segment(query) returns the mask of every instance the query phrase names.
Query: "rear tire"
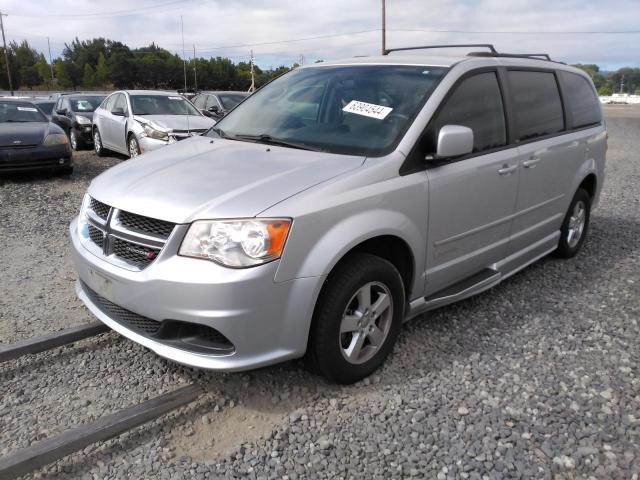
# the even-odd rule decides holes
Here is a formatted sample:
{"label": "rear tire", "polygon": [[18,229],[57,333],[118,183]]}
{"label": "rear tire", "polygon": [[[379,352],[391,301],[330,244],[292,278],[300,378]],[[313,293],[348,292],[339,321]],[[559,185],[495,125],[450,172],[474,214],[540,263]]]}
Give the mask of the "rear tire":
{"label": "rear tire", "polygon": [[97,127],[93,130],[94,151],[96,155],[101,157],[106,155],[106,151],[104,148],[103,143],[102,145],[101,135]]}
{"label": "rear tire", "polygon": [[390,262],[374,255],[359,253],[351,255],[330,274],[321,292],[314,312],[307,353],[307,361],[310,367],[331,382],[349,384],[367,377],[381,365],[392,350],[400,330],[404,313],[404,287],[400,274]]}
{"label": "rear tire", "polygon": [[561,228],[561,235],[556,253],[558,257],[567,259],[575,256],[580,250],[586,237],[590,219],[591,201],[591,197],[588,192],[580,188],[576,193],[569,207]]}

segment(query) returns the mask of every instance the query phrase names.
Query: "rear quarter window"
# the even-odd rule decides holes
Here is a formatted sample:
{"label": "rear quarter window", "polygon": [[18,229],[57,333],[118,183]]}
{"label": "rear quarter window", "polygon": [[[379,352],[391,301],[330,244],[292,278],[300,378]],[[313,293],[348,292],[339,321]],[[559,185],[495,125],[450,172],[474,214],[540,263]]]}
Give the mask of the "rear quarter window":
{"label": "rear quarter window", "polygon": [[562,71],[560,73],[563,83],[563,92],[565,95],[568,110],[571,114],[572,124],[572,128],[578,128],[600,124],[602,120],[599,101],[593,88],[588,80],[580,75],[573,73]]}
{"label": "rear quarter window", "polygon": [[563,108],[555,75],[551,72],[525,71],[510,70],[508,74],[511,95],[515,112],[518,140],[523,141],[563,131],[565,127]]}

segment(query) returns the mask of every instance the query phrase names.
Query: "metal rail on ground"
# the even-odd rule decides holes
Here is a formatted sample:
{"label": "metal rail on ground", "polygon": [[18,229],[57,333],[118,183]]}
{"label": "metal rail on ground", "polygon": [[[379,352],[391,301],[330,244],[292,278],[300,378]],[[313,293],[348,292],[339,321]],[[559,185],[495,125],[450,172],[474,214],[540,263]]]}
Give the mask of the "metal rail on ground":
{"label": "metal rail on ground", "polygon": [[15,343],[6,345],[0,344],[0,363],[12,360],[24,355],[37,353],[78,341],[110,330],[107,326],[101,322],[94,322],[92,323],[70,328],[42,336],[28,338]]}
{"label": "metal rail on ground", "polygon": [[73,428],[51,438],[43,440],[23,449],[11,453],[0,459],[0,478],[8,480],[18,477],[56,461],[70,454],[83,449],[93,443],[107,440],[193,401],[203,393],[203,388],[199,385],[193,384],[178,389],[109,415],[104,416],[93,422]]}

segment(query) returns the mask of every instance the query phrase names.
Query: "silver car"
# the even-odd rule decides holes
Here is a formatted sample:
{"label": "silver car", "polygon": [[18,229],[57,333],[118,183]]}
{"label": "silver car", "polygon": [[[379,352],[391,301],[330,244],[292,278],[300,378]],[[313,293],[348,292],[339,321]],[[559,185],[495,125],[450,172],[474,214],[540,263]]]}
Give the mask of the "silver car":
{"label": "silver car", "polygon": [[127,91],[117,91],[108,96],[95,111],[93,118],[93,140],[95,152],[101,156],[108,150],[118,152],[133,158],[145,152],[157,149],[180,140],[204,133],[216,122],[201,114],[193,104],[180,95],[174,92],[139,90],[129,90]]}
{"label": "silver car", "polygon": [[607,135],[592,80],[580,70],[553,61],[493,52],[456,57],[391,55],[321,63],[299,68],[273,81],[244,101],[209,132],[108,170],[91,182],[78,217],[70,225],[73,256],[78,274],[77,293],[92,313],[110,327],[164,357],[195,367],[219,370],[245,370],[304,356],[315,370],[334,382],[351,383],[373,372],[391,352],[404,320],[483,291],[552,252],[563,259],[575,256],[585,241],[591,210],[597,203],[603,182]]}

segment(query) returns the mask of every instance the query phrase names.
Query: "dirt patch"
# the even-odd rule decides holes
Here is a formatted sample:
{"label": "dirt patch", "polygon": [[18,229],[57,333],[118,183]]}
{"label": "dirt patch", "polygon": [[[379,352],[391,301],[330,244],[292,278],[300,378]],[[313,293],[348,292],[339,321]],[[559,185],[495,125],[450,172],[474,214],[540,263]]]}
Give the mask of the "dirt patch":
{"label": "dirt patch", "polygon": [[177,458],[187,456],[195,460],[209,460],[228,455],[237,450],[241,444],[255,441],[269,436],[274,428],[284,421],[289,412],[296,408],[291,401],[282,401],[275,405],[268,397],[258,396],[251,396],[238,405],[233,402],[229,403],[222,408],[213,409],[207,414],[197,417],[193,423],[185,425],[185,429],[173,430],[169,444]]}

